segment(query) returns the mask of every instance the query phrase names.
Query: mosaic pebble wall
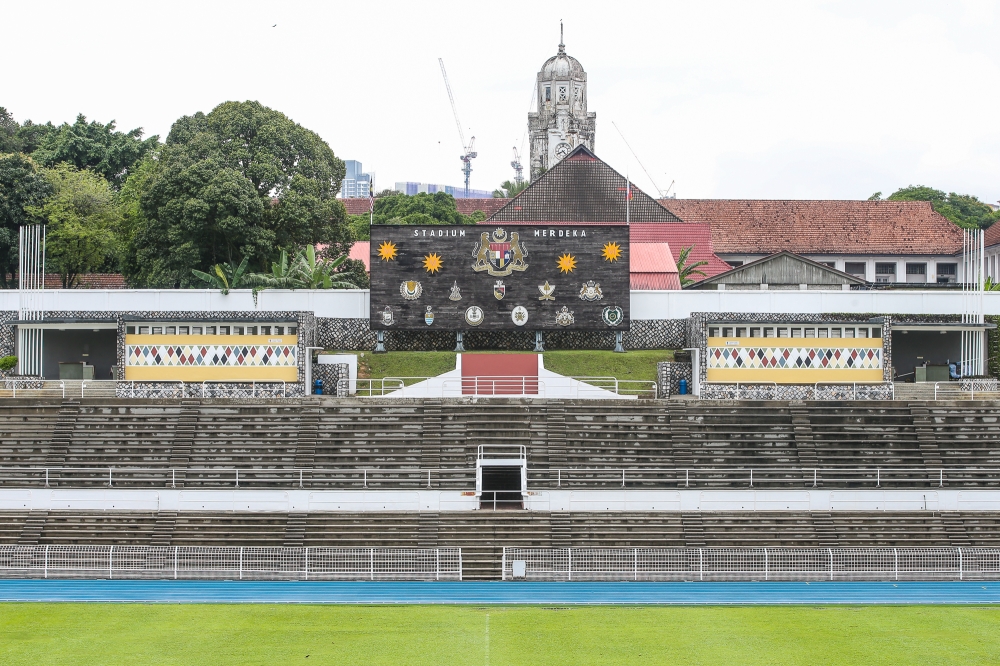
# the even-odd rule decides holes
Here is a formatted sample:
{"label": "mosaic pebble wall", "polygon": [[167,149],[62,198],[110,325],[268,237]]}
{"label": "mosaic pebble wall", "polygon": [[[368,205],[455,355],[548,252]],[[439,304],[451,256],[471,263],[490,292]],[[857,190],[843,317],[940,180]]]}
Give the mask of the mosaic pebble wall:
{"label": "mosaic pebble wall", "polygon": [[893,400],[893,388],[891,383],[859,385],[856,394],[853,386],[823,386],[817,391],[815,385],[775,384],[739,384],[738,391],[735,383],[712,383],[701,385],[701,395],[702,399],[728,400]]}
{"label": "mosaic pebble wall", "polygon": [[680,390],[679,383],[681,379],[686,379],[688,384],[687,390],[689,395],[692,390],[692,363],[688,362],[668,362],[660,362],[657,364],[658,394],[658,398],[667,398],[673,395],[680,394]]}
{"label": "mosaic pebble wall", "polygon": [[[346,382],[341,386],[340,379],[349,380],[349,364],[341,363],[339,364],[314,364],[312,367],[312,374],[313,380],[320,379],[323,381],[323,391],[325,395],[335,395],[338,397],[348,397],[350,388]],[[312,387],[309,387],[309,393],[312,394]]]}
{"label": "mosaic pebble wall", "polygon": [[[687,346],[687,320],[631,320],[631,330],[624,331],[623,342],[626,349],[675,349]],[[349,351],[372,351],[376,342],[376,333],[370,329],[368,319],[345,319],[317,318],[317,343],[329,349]],[[385,343],[387,351],[452,351],[455,347],[454,332],[420,331],[411,332],[386,330]],[[534,331],[479,331],[471,330],[464,333],[463,344],[466,350],[534,350]],[[614,349],[615,335],[613,331],[548,331],[543,335],[546,350],[577,349]]]}

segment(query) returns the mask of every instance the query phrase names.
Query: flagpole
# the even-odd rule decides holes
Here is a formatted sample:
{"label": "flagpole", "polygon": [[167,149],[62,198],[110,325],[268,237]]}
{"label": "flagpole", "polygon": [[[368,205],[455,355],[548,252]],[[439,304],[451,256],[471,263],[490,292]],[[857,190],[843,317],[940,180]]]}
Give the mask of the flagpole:
{"label": "flagpole", "polygon": [[369,182],[369,189],[370,211],[370,227],[373,226],[373,218],[374,196],[374,170]]}
{"label": "flagpole", "polygon": [[629,177],[627,171],[626,181],[627,179],[626,192],[626,224],[629,225],[630,223],[630,201],[631,197],[630,186],[630,182]]}

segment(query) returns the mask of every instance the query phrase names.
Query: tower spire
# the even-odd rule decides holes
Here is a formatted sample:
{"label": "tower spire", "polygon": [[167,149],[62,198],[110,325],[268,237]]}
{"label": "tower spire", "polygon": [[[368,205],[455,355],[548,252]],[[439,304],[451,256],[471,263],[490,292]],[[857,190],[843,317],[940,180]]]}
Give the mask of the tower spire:
{"label": "tower spire", "polygon": [[558,46],[558,54],[565,54],[565,50],[563,34],[563,22],[561,18],[560,23],[560,42]]}

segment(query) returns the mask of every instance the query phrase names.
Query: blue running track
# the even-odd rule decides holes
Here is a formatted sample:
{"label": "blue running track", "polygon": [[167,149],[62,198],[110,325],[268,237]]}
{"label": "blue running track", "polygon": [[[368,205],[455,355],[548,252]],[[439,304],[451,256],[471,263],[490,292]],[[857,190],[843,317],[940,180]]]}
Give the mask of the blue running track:
{"label": "blue running track", "polygon": [[49,580],[0,580],[0,602],[87,602],[182,603],[301,603],[324,604],[464,604],[483,605],[506,604],[560,605],[603,604],[750,605],[833,604],[1000,604],[1000,582],[803,582],[595,583],[462,582],[312,582]]}

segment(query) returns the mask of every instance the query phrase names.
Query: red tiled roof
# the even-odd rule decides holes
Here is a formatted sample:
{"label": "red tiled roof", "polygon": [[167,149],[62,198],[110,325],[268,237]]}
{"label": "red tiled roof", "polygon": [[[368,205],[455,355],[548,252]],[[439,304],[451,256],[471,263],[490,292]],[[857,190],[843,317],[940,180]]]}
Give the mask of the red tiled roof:
{"label": "red tiled roof", "polygon": [[[455,199],[457,212],[467,216],[477,211],[482,211],[488,218],[510,200],[506,199],[494,198],[482,199]],[[341,199],[349,215],[369,214],[370,210],[369,199],[364,198]]]}
{"label": "red tiled roof", "polygon": [[996,222],[987,228],[984,234],[984,244],[986,248],[993,245],[1000,244],[1000,222]]}
{"label": "red tiled roof", "polygon": [[[125,289],[126,287],[124,276],[120,274],[106,273],[98,273],[96,274],[86,274],[78,276],[77,283],[75,288],[86,289]],[[44,289],[62,289],[62,280],[60,275],[55,273],[46,273],[44,280]],[[16,285],[17,277],[15,273],[12,277]]]}
{"label": "red tiled roof", "polygon": [[929,202],[910,201],[790,200],[738,200],[664,199],[659,202],[686,222],[706,222],[711,224],[714,249],[716,253],[757,253],[770,254],[784,250],[799,253],[921,255],[954,254],[962,249],[962,230],[933,210]]}
{"label": "red tiled roof", "polygon": [[676,264],[672,255],[670,247],[667,243],[630,243],[629,252],[631,290],[677,290],[681,288]]}
{"label": "red tiled roof", "polygon": [[688,264],[706,260],[707,264],[698,268],[707,278],[727,271],[732,268],[714,253],[711,227],[707,224],[685,223],[638,223],[630,225],[630,247],[640,243],[667,243],[671,250],[675,263],[684,248],[691,247],[688,258]]}

